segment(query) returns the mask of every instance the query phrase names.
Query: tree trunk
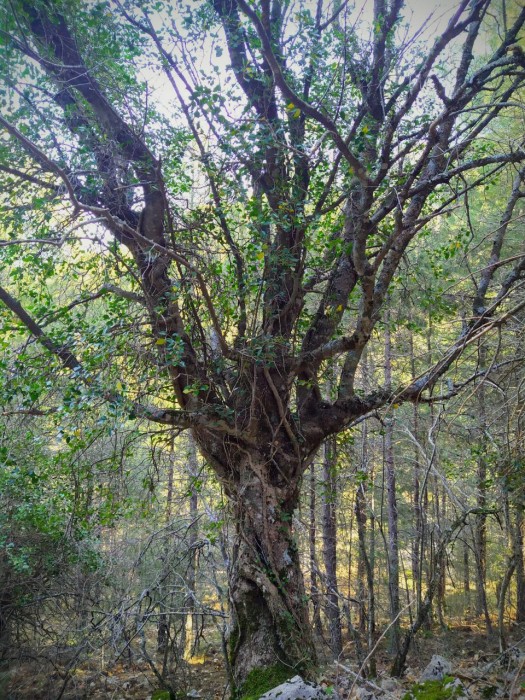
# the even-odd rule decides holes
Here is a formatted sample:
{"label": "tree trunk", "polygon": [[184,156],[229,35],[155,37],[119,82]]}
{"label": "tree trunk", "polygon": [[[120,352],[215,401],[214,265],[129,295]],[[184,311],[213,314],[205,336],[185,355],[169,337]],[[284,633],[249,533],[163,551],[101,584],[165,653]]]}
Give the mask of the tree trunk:
{"label": "tree trunk", "polygon": [[[366,510],[365,482],[357,484],[355,507],[355,511],[358,534],[359,548],[359,552],[357,576],[357,597],[360,602],[359,609],[359,629],[362,634],[366,629],[367,613],[367,566],[370,566],[367,555],[366,532],[366,523],[367,519]],[[370,589],[368,586],[368,593]]]}
{"label": "tree trunk", "polygon": [[[441,574],[438,585],[437,596],[437,612],[440,626],[444,631],[446,627],[444,616],[446,585],[446,559],[440,565]],[[446,522],[446,491],[443,489],[440,499],[439,494],[439,483],[436,476],[435,483],[436,497],[435,499],[436,503],[437,523],[442,523]],[[445,559],[447,555],[445,551],[444,555]],[[441,532],[441,527],[438,528]]]}
{"label": "tree trunk", "polygon": [[499,650],[502,654],[508,647],[505,634],[504,623],[505,601],[510,582],[516,568],[516,556],[514,553],[509,559],[507,567],[502,581],[499,588],[498,605],[498,630]]}
{"label": "tree trunk", "polygon": [[404,635],[403,641],[400,645],[398,653],[395,658],[391,670],[391,675],[398,677],[404,673],[407,655],[413,640],[420,628],[424,625],[430,614],[434,597],[436,595],[440,580],[442,576],[442,568],[446,555],[446,550],[450,543],[456,535],[457,531],[464,527],[465,523],[470,511],[467,511],[445,530],[436,548],[434,563],[434,568],[429,580],[427,591],[417,615],[413,623]]}
{"label": "tree trunk", "polygon": [[[394,454],[393,415],[385,420],[385,432],[384,455],[387,496],[388,526],[388,582],[389,588],[391,625],[390,632],[390,649],[393,654],[397,654],[399,649],[400,626],[399,621],[400,602],[399,585],[398,516],[397,504]],[[387,312],[385,326],[385,385],[390,389],[392,382],[391,347],[391,337],[389,324],[391,315]]]}
{"label": "tree trunk", "polygon": [[185,622],[184,649],[184,658],[189,659],[194,655],[198,644],[197,617],[195,612],[196,604],[197,568],[197,559],[198,551],[195,546],[198,538],[198,495],[193,483],[198,474],[198,460],[196,446],[192,437],[190,435],[189,440],[188,465],[188,474],[190,481],[189,518],[190,524],[188,530],[188,542],[189,556],[185,579],[187,588],[186,598],[184,607],[186,614]]}
{"label": "tree trunk", "polygon": [[169,640],[170,636],[170,619],[166,609],[169,610],[171,601],[167,591],[170,584],[170,574],[172,559],[170,549],[172,544],[169,532],[171,526],[173,493],[174,465],[174,439],[172,435],[170,446],[165,518],[166,526],[166,541],[163,547],[161,580],[163,583],[159,588],[158,592],[160,601],[159,605],[160,611],[157,632],[157,651],[164,656],[162,676],[164,677],[167,669]]}
{"label": "tree trunk", "polygon": [[[412,570],[413,588],[416,599],[416,615],[419,610],[422,598],[421,561],[422,525],[421,505],[420,482],[421,474],[420,455],[418,442],[419,430],[419,407],[416,402],[413,407],[413,431],[416,442],[414,445],[414,461],[413,484],[414,490],[413,497],[414,535],[412,546],[412,555],[411,560]],[[411,366],[412,376],[416,376],[416,367],[412,332],[410,338],[410,346]]]}
{"label": "tree trunk", "polygon": [[[374,645],[375,627],[375,586],[373,568],[373,553],[368,557],[366,538],[366,508],[365,483],[364,481],[358,485],[356,492],[355,512],[358,529],[360,560],[366,573],[367,586],[368,592],[366,623],[367,629],[367,636],[368,650],[370,655]],[[370,674],[375,676],[375,661],[372,656],[370,659]],[[365,610],[364,597],[361,601],[361,610]]]}
{"label": "tree trunk", "polygon": [[327,601],[326,612],[329,624],[330,647],[334,656],[339,656],[342,651],[342,641],[337,574],[337,538],[336,505],[337,489],[335,468],[336,464],[336,445],[335,438],[330,438],[325,444],[323,479],[324,485],[323,522],[323,555],[326,573]]}
{"label": "tree trunk", "polygon": [[521,505],[516,504],[515,526],[513,536],[515,541],[514,544],[514,550],[516,554],[516,571],[517,579],[516,598],[516,622],[525,622],[525,571],[523,551],[524,546],[523,535],[523,511]]}
{"label": "tree trunk", "polygon": [[[317,663],[311,627],[309,623],[307,601],[292,524],[293,514],[298,504],[300,479],[284,481],[280,476],[289,465],[277,468],[253,448],[252,452],[246,449],[236,456],[236,480],[224,482],[233,507],[236,535],[230,572],[230,597],[232,608],[232,622],[229,640],[231,665],[235,682],[240,687],[253,669],[278,667],[278,674],[292,676],[298,673],[310,677]],[[295,474],[302,474],[301,465],[296,465]]]}
{"label": "tree trunk", "polygon": [[470,573],[469,552],[469,548],[468,543],[465,538],[463,542],[463,589],[465,597],[465,610],[469,612],[470,610]]}
{"label": "tree trunk", "polygon": [[[476,601],[476,612],[478,616],[484,615],[488,632],[490,627],[487,606],[485,585],[486,581],[486,514],[481,513],[477,516],[475,532],[476,572],[476,586],[477,590]],[[478,492],[477,503],[479,508],[485,508],[487,503],[486,492],[486,461],[483,455],[478,458]]]}
{"label": "tree trunk", "polygon": [[309,497],[309,511],[310,515],[309,528],[309,547],[310,569],[310,598],[312,603],[313,623],[316,634],[322,638],[323,632],[320,611],[320,597],[317,564],[317,546],[316,542],[317,538],[316,515],[316,485],[315,464],[313,461],[310,467],[310,481],[309,486],[310,490]]}
{"label": "tree trunk", "polygon": [[[476,605],[476,612],[479,616],[484,615],[487,634],[492,634],[492,625],[489,613],[486,595],[487,529],[486,521],[488,516],[483,512],[487,505],[487,461],[485,456],[487,445],[486,431],[487,425],[484,384],[482,380],[478,393],[480,416],[480,423],[479,427],[480,435],[478,447],[477,502],[480,512],[476,519],[475,540],[477,588]],[[484,369],[486,365],[486,350],[480,341],[478,348],[479,368]]]}
{"label": "tree trunk", "polygon": [[4,578],[5,591],[0,593],[0,671],[2,668],[2,662],[5,655],[9,652],[10,646],[10,617],[12,601],[11,600],[11,595],[7,587],[7,582]]}

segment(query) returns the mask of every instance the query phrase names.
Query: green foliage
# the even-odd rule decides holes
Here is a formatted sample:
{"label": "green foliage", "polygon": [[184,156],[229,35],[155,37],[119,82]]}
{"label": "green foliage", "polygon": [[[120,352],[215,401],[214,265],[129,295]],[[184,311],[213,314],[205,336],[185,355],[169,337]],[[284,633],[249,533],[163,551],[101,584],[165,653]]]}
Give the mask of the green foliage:
{"label": "green foliage", "polygon": [[294,675],[290,668],[278,663],[271,666],[263,668],[256,668],[251,671],[235,696],[235,700],[257,700],[263,694],[269,690],[283,683]]}
{"label": "green foliage", "polygon": [[154,691],[151,697],[151,700],[176,700],[176,696],[170,690],[164,689],[161,689]]}
{"label": "green foliage", "polygon": [[403,696],[402,700],[455,700],[453,699],[464,697],[465,693],[462,686],[454,684],[455,679],[451,676],[446,676],[441,680],[437,680],[433,681],[429,680],[422,683],[417,683]]}

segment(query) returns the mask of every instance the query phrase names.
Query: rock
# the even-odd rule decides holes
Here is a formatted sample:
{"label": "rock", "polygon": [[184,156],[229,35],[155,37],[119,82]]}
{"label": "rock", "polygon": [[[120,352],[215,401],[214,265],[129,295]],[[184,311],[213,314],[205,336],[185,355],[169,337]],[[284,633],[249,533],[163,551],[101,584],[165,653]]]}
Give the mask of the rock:
{"label": "rock", "polygon": [[305,681],[299,676],[296,676],[260,696],[260,700],[338,700],[335,692],[327,693],[320,687],[312,683]]}
{"label": "rock", "polygon": [[449,696],[453,698],[458,697],[466,698],[469,695],[465,686],[459,678],[455,678],[444,685],[445,690],[449,691],[452,694]]}
{"label": "rock", "polygon": [[389,693],[395,692],[398,688],[398,683],[392,678],[384,678],[383,680],[382,678],[380,685],[383,690]]}
{"label": "rock", "polygon": [[196,699],[200,698],[203,696],[197,690],[193,689],[190,689],[186,695],[187,698],[191,698]]}
{"label": "rock", "polygon": [[377,696],[375,695],[373,691],[363,687],[357,687],[354,691],[354,697],[357,700],[377,700]]}
{"label": "rock", "polygon": [[430,662],[424,670],[419,679],[419,682],[423,682],[429,680],[442,680],[447,675],[451,674],[452,671],[452,667],[449,661],[440,655],[433,655]]}

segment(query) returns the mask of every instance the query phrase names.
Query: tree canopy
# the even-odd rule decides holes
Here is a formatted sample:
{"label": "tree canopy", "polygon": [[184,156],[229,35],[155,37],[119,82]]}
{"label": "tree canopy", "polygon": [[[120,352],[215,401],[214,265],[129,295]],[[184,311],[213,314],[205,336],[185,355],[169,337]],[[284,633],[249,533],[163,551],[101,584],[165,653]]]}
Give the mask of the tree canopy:
{"label": "tree canopy", "polygon": [[[0,297],[5,331],[22,344],[10,390],[13,410],[41,413],[57,410],[46,366],[53,361],[54,382],[68,385],[67,400],[86,410],[98,405],[175,430],[189,429],[232,502],[239,535],[230,574],[232,611],[231,660],[238,683],[255,667],[274,665],[276,658],[307,672],[316,662],[292,522],[303,474],[324,441],[382,407],[451,397],[488,369],[468,361],[458,374],[457,363],[480,339],[522,313],[525,255],[513,225],[525,187],[525,144],[521,128],[525,57],[521,44],[525,8],[502,8],[492,0],[460,0],[442,21],[411,28],[402,0],[374,0],[369,17],[359,15],[347,1],[215,0],[190,4],[120,0],[87,4],[70,0],[16,0],[3,6],[0,67],[3,77],[0,158],[2,212]],[[436,309],[450,301],[459,321],[429,365],[396,385],[366,386],[362,373],[364,351],[377,341],[386,305],[409,300]],[[480,235],[468,205],[493,183],[508,183],[497,227]],[[440,289],[421,290],[422,252],[430,249],[442,261],[462,250],[465,262]],[[445,245],[436,234],[447,217],[458,224]],[[487,26],[497,16],[498,30],[487,39]],[[45,351],[39,354],[29,336]]]}

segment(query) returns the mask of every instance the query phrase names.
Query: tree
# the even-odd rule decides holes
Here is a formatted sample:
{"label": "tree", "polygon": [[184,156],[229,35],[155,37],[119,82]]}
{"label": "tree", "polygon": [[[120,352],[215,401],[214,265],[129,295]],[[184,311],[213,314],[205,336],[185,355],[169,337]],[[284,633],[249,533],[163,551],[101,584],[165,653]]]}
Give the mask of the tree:
{"label": "tree", "polygon": [[[505,230],[497,234],[478,275],[472,312],[455,341],[426,372],[400,386],[360,391],[359,368],[363,352],[374,336],[388,291],[411,278],[406,263],[435,219],[450,213],[467,194],[525,159],[522,139],[495,139],[493,129],[516,110],[515,96],[525,80],[525,57],[519,43],[525,9],[509,24],[490,56],[475,55],[492,0],[462,0],[432,43],[406,31],[402,0],[375,0],[370,24],[357,23],[347,2],[288,3],[277,0],[214,0],[191,7],[123,0],[87,4],[57,0],[15,0],[3,8],[4,139],[0,167],[5,188],[2,253],[40,269],[40,273],[75,277],[80,294],[27,295],[15,273],[0,290],[0,299],[76,383],[86,405],[102,401],[175,430],[189,429],[230,499],[238,533],[229,581],[233,616],[229,650],[236,683],[241,684],[253,668],[279,665],[309,673],[316,660],[292,524],[302,478],[323,442],[374,410],[392,403],[432,401],[432,390],[473,341],[501,324],[525,303],[515,295],[525,267],[521,250],[502,259]],[[106,336],[121,338],[116,353],[99,351],[90,328],[98,323],[86,312],[79,327],[75,312],[95,299],[120,304],[124,328],[106,327]],[[81,250],[92,260],[90,290],[75,271],[75,251]],[[322,395],[326,364],[339,367],[334,397]],[[155,107],[149,86],[161,72],[165,79]],[[26,410],[45,410],[49,401],[42,389]]]}

